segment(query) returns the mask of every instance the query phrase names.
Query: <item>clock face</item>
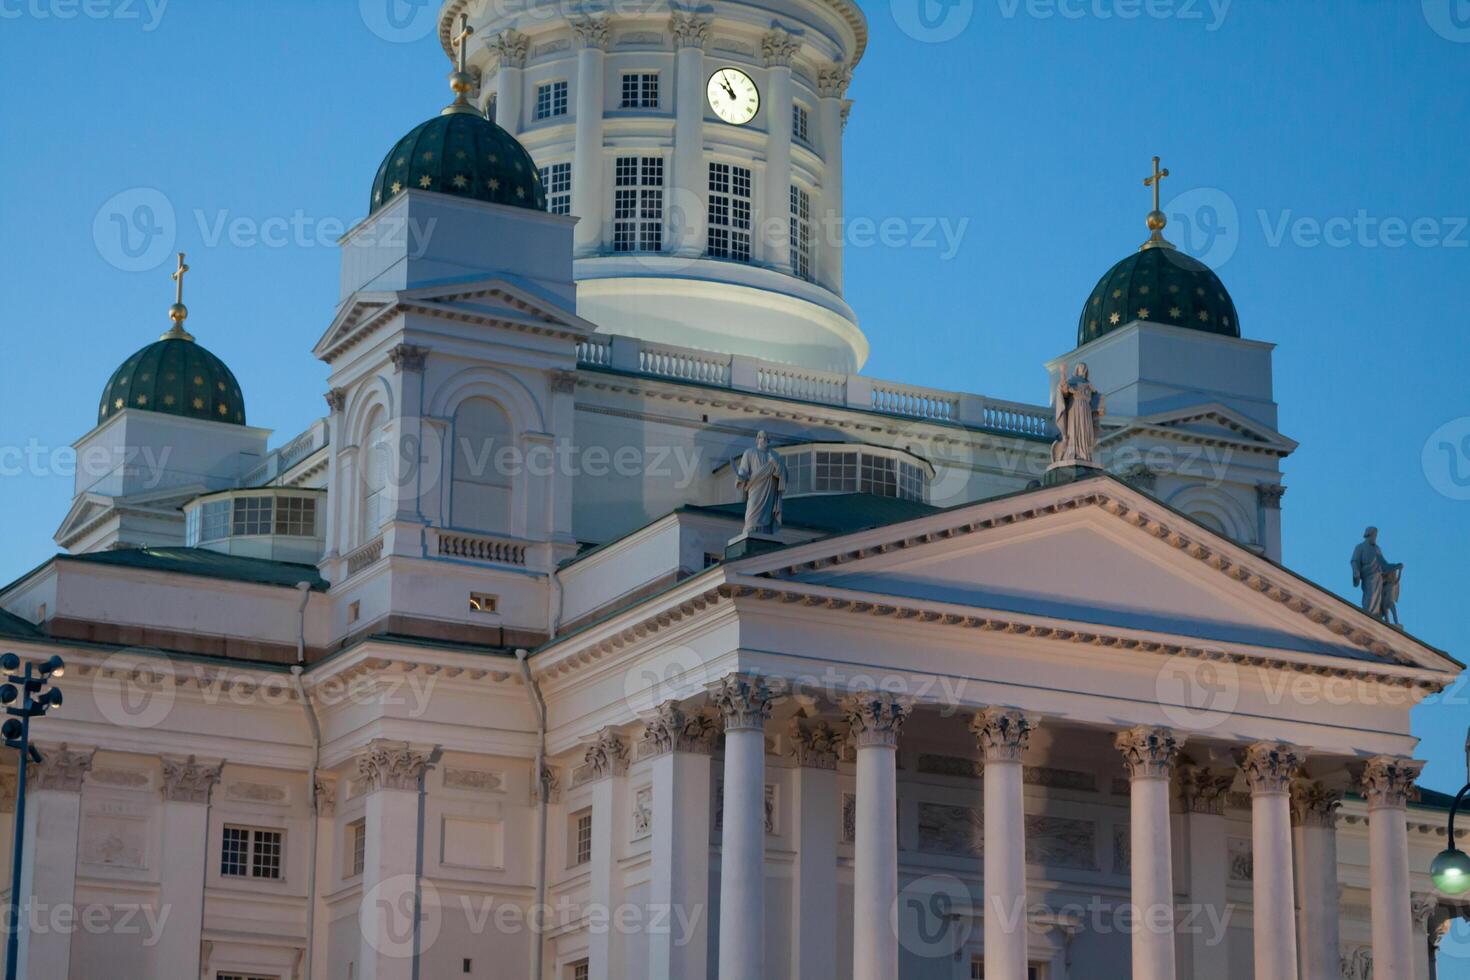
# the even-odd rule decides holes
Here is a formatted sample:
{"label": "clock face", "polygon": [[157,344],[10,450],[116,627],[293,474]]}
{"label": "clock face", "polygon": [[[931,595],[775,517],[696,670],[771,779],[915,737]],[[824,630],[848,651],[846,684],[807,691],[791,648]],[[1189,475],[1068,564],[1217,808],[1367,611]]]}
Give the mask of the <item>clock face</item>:
{"label": "clock face", "polygon": [[728,67],[717,70],[710,78],[707,87],[707,97],[711,107],[719,118],[734,125],[744,125],[753,119],[759,108],[759,93],[755,83],[749,76],[737,68]]}

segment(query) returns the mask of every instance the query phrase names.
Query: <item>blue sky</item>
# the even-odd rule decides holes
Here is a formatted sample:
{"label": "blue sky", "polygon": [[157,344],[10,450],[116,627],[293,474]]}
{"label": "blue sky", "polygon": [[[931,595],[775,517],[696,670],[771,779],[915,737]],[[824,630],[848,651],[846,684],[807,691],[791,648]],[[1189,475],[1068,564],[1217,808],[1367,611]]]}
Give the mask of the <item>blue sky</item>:
{"label": "blue sky", "polygon": [[[1401,612],[1415,633],[1461,657],[1470,523],[1470,406],[1467,390],[1470,175],[1470,4],[1460,0],[945,0],[920,17],[915,0],[868,3],[871,45],[855,76],[845,150],[848,217],[964,227],[957,248],[849,246],[846,294],[874,347],[868,374],[1028,401],[1046,400],[1043,360],[1071,349],[1079,308],[1100,274],[1144,239],[1149,157],[1158,152],[1170,170],[1171,236],[1215,265],[1234,296],[1246,336],[1276,342],[1275,387],[1284,432],[1302,444],[1286,465],[1286,564],[1341,593],[1351,592],[1346,559],[1366,523],[1378,523],[1389,558],[1408,563]],[[0,446],[66,447],[94,422],[98,391],[117,362],[163,330],[172,289],[162,266],[136,272],[95,224],[117,194],[131,206],[158,191],[175,213],[178,247],[190,252],[189,328],[237,372],[252,421],[288,438],[321,413],[325,371],[308,350],[330,318],[337,293],[336,232],[364,214],[373,172],[392,141],[445,102],[444,61],[433,37],[384,29],[375,0],[152,1],[0,0],[0,119],[6,145],[0,224],[8,356],[0,364]],[[8,458],[0,488],[10,534],[0,576],[7,580],[45,558],[70,494],[70,477]],[[1467,688],[1417,714],[1429,785],[1452,791],[1464,781]],[[229,233],[238,218],[259,237]]]}

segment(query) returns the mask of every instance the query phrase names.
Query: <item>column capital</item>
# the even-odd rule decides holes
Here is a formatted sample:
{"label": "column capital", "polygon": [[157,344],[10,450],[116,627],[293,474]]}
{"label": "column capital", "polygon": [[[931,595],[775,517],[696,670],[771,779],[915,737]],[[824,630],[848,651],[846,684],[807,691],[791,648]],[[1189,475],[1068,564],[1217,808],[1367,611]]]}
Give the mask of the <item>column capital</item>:
{"label": "column capital", "polygon": [[578,43],[579,48],[606,50],[609,42],[609,19],[605,16],[583,16],[572,21],[572,27]]}
{"label": "column capital", "polygon": [[622,776],[626,774],[630,763],[630,755],[627,744],[614,728],[607,727],[598,732],[584,754],[584,764],[588,771],[589,778],[595,780],[610,776]]}
{"label": "column capital", "polygon": [[1264,509],[1281,510],[1281,501],[1287,489],[1284,485],[1276,484],[1261,483],[1256,486],[1258,503]]}
{"label": "column capital", "polygon": [[340,413],[345,408],[346,400],[346,389],[335,387],[324,393],[324,398],[327,404],[330,414]]}
{"label": "column capital", "polygon": [[542,779],[533,781],[531,793],[531,799],[533,803],[541,802],[543,784],[545,788],[545,801],[549,804],[556,804],[560,802],[561,796],[561,782],[559,770],[554,767],[547,765],[542,767]]}
{"label": "column capital", "polygon": [[977,737],[986,762],[1019,762],[1029,744],[1029,738],[1035,727],[1035,720],[1019,710],[1001,707],[984,708],[975,714],[970,725],[971,730]]}
{"label": "column capital", "polygon": [[761,47],[764,65],[769,68],[776,67],[790,67],[792,60],[800,48],[800,43],[792,33],[779,26],[762,36]]}
{"label": "column capital", "polygon": [[648,755],[660,755],[673,752],[711,754],[718,731],[718,725],[712,717],[703,713],[688,713],[681,708],[677,701],[669,700],[659,705],[655,710],[655,715],[644,722],[645,728],[642,741]]}
{"label": "column capital", "polygon": [[380,739],[372,742],[358,757],[358,775],[368,793],[382,789],[417,790],[420,778],[429,766],[428,754],[412,749],[408,743]]}
{"label": "column capital", "polygon": [[669,29],[673,36],[676,49],[695,47],[703,50],[707,48],[710,38],[711,21],[693,14],[675,10],[672,14],[669,25]]}
{"label": "column capital", "polygon": [[506,29],[491,39],[488,47],[497,53],[500,68],[523,68],[529,47],[529,37],[512,29]]}
{"label": "column capital", "polygon": [[1438,901],[1435,895],[1428,893],[1412,893],[1411,898],[1411,914],[1416,930],[1428,934],[1431,928],[1434,917],[1438,909]]}
{"label": "column capital", "polygon": [[550,383],[551,391],[556,394],[571,394],[575,392],[577,377],[576,371],[558,370],[550,373]]}
{"label": "column capital", "polygon": [[911,709],[910,703],[884,691],[851,695],[843,699],[841,709],[849,725],[849,737],[857,747],[883,746],[896,747],[905,720]]}
{"label": "column capital", "polygon": [[1123,755],[1125,765],[1132,779],[1169,779],[1183,739],[1176,736],[1172,729],[1165,727],[1139,725],[1117,733],[1113,742]]}
{"label": "column capital", "polygon": [[711,702],[722,712],[726,731],[753,730],[762,731],[766,720],[770,717],[771,703],[774,696],[763,678],[756,675],[735,673],[719,680],[710,691]]}
{"label": "column capital", "polygon": [[1405,807],[1414,781],[1423,769],[1425,763],[1417,760],[1381,755],[1370,758],[1362,774],[1362,784],[1370,810],[1380,807]]}
{"label": "column capital", "polygon": [[1244,751],[1240,764],[1253,796],[1287,794],[1303,760],[1298,750],[1288,744],[1279,742],[1259,742],[1251,745]]}
{"label": "column capital", "polygon": [[1330,788],[1320,781],[1298,779],[1291,786],[1292,806],[1292,824],[1297,826],[1336,828],[1336,813],[1342,801],[1340,792]]}
{"label": "column capital", "polygon": [[221,778],[223,762],[213,765],[199,762],[193,754],[183,759],[161,756],[163,782],[162,789],[164,801],[205,804],[209,803],[212,790]]}
{"label": "column capital", "polygon": [[1193,765],[1181,767],[1181,798],[1186,812],[1223,816],[1226,799],[1236,777],[1235,770],[1220,771]]}
{"label": "column capital", "polygon": [[821,67],[818,72],[817,89],[820,97],[839,99],[843,97],[851,80],[852,74],[851,66],[844,63],[834,63]]}
{"label": "column capital", "polygon": [[319,817],[333,818],[336,814],[337,784],[335,780],[327,779],[317,776],[313,781],[313,790],[316,812]]}
{"label": "column capital", "polygon": [[791,746],[791,754],[800,766],[820,769],[835,770],[843,737],[826,721],[820,720],[804,725],[800,719],[793,717],[790,722],[788,733]]}
{"label": "column capital", "polygon": [[395,373],[401,373],[405,371],[422,372],[425,366],[427,356],[430,352],[429,348],[421,346],[408,344],[399,344],[388,351],[389,357],[394,367]]}
{"label": "column capital", "polygon": [[31,763],[27,778],[35,789],[80,792],[85,774],[91,769],[96,749],[92,746],[73,751],[66,742],[54,747],[37,746],[42,755],[42,763]]}

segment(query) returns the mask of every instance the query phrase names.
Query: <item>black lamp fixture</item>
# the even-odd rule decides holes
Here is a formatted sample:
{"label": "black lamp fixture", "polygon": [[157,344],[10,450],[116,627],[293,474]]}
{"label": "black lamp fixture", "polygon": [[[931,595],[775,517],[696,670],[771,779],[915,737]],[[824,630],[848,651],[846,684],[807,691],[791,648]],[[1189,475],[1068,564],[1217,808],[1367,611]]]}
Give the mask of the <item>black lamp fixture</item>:
{"label": "black lamp fixture", "polygon": [[1448,847],[1435,857],[1430,867],[1430,873],[1436,887],[1446,896],[1458,896],[1470,890],[1470,856],[1455,845],[1455,820],[1459,807],[1470,792],[1469,783],[1457,795],[1450,809],[1448,819]]}

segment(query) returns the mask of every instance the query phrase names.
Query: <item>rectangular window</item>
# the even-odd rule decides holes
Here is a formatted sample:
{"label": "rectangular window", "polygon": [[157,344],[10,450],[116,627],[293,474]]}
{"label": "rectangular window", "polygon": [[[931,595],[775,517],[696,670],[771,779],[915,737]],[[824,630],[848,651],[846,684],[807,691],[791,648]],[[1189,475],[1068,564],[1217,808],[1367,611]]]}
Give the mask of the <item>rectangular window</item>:
{"label": "rectangular window", "polygon": [[539,173],[547,196],[547,211],[554,214],[570,214],[571,180],[571,163],[557,163],[540,169]]}
{"label": "rectangular window", "polygon": [[362,874],[365,867],[366,827],[365,819],[359,819],[348,825],[348,833],[351,846],[350,869],[350,874],[354,876]]}
{"label": "rectangular window", "polygon": [[712,257],[747,262],[751,260],[752,187],[751,172],[748,168],[713,162],[709,164],[708,236],[707,253]]}
{"label": "rectangular window", "polygon": [[805,190],[793,184],[790,190],[790,243],[793,272],[799,277],[808,280],[812,280],[811,243],[811,219],[810,196]]}
{"label": "rectangular window", "polygon": [[272,533],[273,498],[268,497],[246,497],[234,499],[232,536],[259,535]]}
{"label": "rectangular window", "polygon": [[498,595],[479,592],[471,592],[469,596],[469,607],[472,612],[488,614],[495,614],[498,610]]}
{"label": "rectangular window", "polygon": [[920,467],[907,463],[899,463],[898,478],[899,497],[910,500],[923,501],[924,497],[924,482],[923,471]]}
{"label": "rectangular window", "polygon": [[875,456],[864,453],[861,460],[861,469],[860,492],[883,496],[897,496],[897,471],[896,460],[888,457]]}
{"label": "rectangular window", "polygon": [[223,830],[221,862],[221,874],[225,876],[279,880],[281,875],[283,833],[279,831],[227,826]]}
{"label": "rectangular window", "polygon": [[209,541],[221,539],[228,536],[230,528],[231,516],[231,501],[225,500],[203,504],[200,540]]}
{"label": "rectangular window", "polygon": [[593,828],[592,813],[589,808],[572,815],[572,865],[577,866],[589,864],[592,858]]}
{"label": "rectangular window", "polygon": [[805,143],[809,141],[809,115],[807,109],[799,104],[793,104],[793,125],[792,132],[793,138]]}
{"label": "rectangular window", "polygon": [[588,960],[581,960],[571,964],[569,975],[570,980],[589,980],[590,974],[590,964]]}
{"label": "rectangular window", "polygon": [[[971,980],[984,980],[984,969],[983,960],[977,957],[971,960]],[[1027,980],[1038,980],[1038,969],[1034,966],[1029,966],[1027,970]]]}
{"label": "rectangular window", "polygon": [[538,85],[536,89],[535,118],[539,120],[568,114],[568,82],[563,80]]}
{"label": "rectangular window", "polygon": [[316,500],[312,498],[296,497],[284,497],[279,499],[276,509],[275,534],[308,537],[315,537]]}
{"label": "rectangular window", "polygon": [[659,77],[657,73],[622,73],[620,108],[630,108],[657,109],[659,102]]}
{"label": "rectangular window", "polygon": [[812,455],[809,451],[792,454],[785,457],[788,468],[789,488],[788,492],[793,495],[812,492]]}
{"label": "rectangular window", "polygon": [[813,488],[815,492],[853,492],[857,490],[858,477],[857,453],[848,451],[817,451],[816,456]]}
{"label": "rectangular window", "polygon": [[662,250],[664,165],[663,157],[646,157],[616,157],[614,191],[614,252],[656,252]]}

